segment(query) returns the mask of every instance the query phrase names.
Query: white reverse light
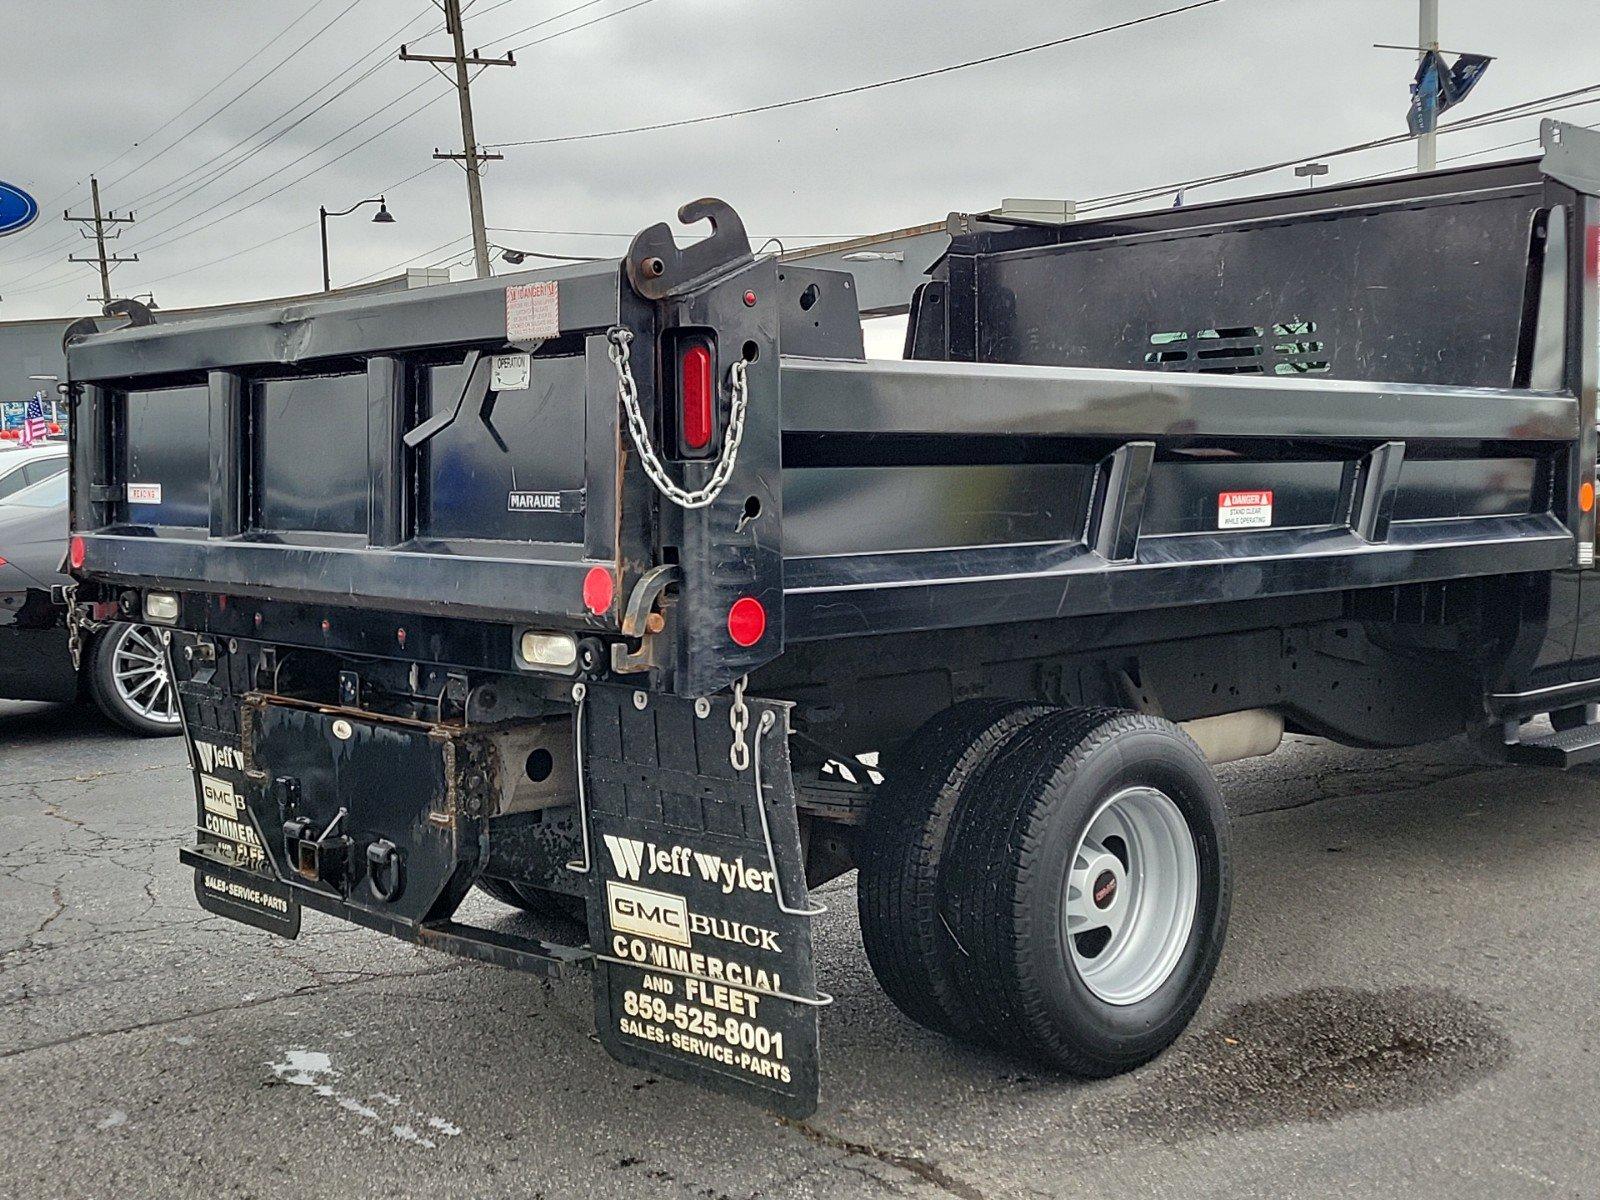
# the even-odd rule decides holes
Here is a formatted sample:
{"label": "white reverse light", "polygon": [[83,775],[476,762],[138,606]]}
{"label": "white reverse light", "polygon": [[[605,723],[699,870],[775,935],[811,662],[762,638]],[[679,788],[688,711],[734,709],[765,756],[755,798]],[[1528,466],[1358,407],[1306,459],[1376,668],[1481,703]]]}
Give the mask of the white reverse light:
{"label": "white reverse light", "polygon": [[520,655],[525,664],[534,667],[565,672],[572,671],[577,665],[578,650],[576,638],[568,634],[539,632],[530,630],[523,633],[520,640]]}
{"label": "white reverse light", "polygon": [[179,614],[179,600],[176,594],[151,592],[144,595],[144,615],[146,620],[155,623],[171,624],[176,622]]}

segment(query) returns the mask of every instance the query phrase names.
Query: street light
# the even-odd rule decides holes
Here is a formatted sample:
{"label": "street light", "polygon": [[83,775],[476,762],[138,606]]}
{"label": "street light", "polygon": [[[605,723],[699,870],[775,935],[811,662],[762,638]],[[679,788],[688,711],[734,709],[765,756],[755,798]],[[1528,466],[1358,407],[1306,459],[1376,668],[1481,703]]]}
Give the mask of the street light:
{"label": "street light", "polygon": [[379,204],[379,210],[372,219],[374,223],[394,223],[395,219],[387,209],[384,196],[364,200],[344,210],[332,212],[319,205],[324,291],[331,291],[327,229],[327,222],[330,217],[339,217],[347,215],[368,204]]}
{"label": "street light", "polygon": [[1316,178],[1329,174],[1329,168],[1326,163],[1318,162],[1312,162],[1294,167],[1295,177],[1307,179],[1309,188],[1314,188]]}

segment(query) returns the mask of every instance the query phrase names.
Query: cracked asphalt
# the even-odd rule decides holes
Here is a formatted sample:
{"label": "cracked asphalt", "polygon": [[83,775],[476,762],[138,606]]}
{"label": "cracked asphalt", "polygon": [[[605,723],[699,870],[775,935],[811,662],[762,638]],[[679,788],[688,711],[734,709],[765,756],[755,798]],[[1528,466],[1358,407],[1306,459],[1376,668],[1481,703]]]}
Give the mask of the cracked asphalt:
{"label": "cracked asphalt", "polygon": [[[387,940],[309,912],[293,944],[202,913],[176,857],[194,814],[181,746],[117,736],[84,711],[0,704],[0,1194],[23,1198],[408,1196],[519,1197],[920,1197],[1337,1196],[1478,1197],[1597,1196],[1600,1149],[1600,777],[1479,765],[1458,742],[1403,752],[1362,753],[1296,738],[1275,756],[1222,770],[1235,820],[1238,884],[1232,930],[1216,985],[1188,1035],[1167,1055],[1130,1077],[1085,1085],[949,1043],[904,1021],[879,992],[864,961],[849,880],[829,885],[816,934],[821,985],[838,999],[823,1015],[824,1095],[820,1112],[799,1125],[612,1062],[593,1041],[587,983],[556,985]],[[483,897],[468,917],[511,929],[528,919]]]}

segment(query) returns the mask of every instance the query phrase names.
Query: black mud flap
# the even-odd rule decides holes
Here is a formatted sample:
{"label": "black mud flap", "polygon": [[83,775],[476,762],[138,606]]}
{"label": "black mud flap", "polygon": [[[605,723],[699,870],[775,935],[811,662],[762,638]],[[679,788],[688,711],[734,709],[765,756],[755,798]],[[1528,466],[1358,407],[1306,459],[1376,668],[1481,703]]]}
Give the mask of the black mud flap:
{"label": "black mud flap", "polygon": [[581,702],[591,936],[596,962],[594,997],[601,1045],[624,1063],[694,1082],[798,1119],[815,1111],[818,1097],[818,1008],[829,1002],[816,991],[810,922],[815,912],[807,894],[788,752],[788,705],[749,700],[748,764],[736,770],[732,758],[731,700],[725,696],[703,701],[592,684]]}
{"label": "black mud flap", "polygon": [[195,897],[204,910],[292,939],[299,935],[302,907],[289,888],[280,882],[266,849],[266,837],[247,800],[251,788],[240,743],[237,702],[210,683],[209,674],[196,673],[178,684],[179,708],[194,774],[197,844],[185,860],[195,867]]}
{"label": "black mud flap", "polygon": [[301,921],[301,905],[288,888],[274,880],[254,873],[225,869],[219,864],[205,863],[196,867],[194,888],[198,904],[207,911],[291,939],[298,937]]}

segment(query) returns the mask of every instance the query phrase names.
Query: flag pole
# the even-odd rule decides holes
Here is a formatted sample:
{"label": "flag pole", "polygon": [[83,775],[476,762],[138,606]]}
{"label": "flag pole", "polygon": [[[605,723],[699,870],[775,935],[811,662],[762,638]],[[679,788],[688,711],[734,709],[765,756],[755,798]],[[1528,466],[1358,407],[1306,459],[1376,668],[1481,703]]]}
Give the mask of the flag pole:
{"label": "flag pole", "polygon": [[[1417,140],[1417,169],[1419,173],[1435,171],[1437,163],[1436,143],[1437,139],[1437,103],[1430,103],[1423,106],[1422,113],[1424,127]],[[1439,49],[1438,17],[1438,0],[1419,0],[1419,45],[1424,55]]]}

